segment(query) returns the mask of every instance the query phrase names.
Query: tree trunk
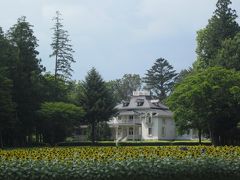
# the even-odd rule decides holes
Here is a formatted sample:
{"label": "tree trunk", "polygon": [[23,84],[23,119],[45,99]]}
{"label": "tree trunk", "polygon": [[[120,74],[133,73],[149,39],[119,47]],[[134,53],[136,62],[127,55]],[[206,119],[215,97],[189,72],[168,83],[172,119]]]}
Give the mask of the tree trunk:
{"label": "tree trunk", "polygon": [[2,131],[0,129],[0,148],[2,149],[3,148],[3,144]]}
{"label": "tree trunk", "polygon": [[92,126],[91,132],[92,130],[91,134],[92,144],[96,143],[95,142],[95,122],[92,122],[91,126]]}
{"label": "tree trunk", "polygon": [[200,129],[198,129],[198,133],[199,143],[201,146],[202,142],[202,137],[201,139],[202,134],[202,130]]}
{"label": "tree trunk", "polygon": [[57,78],[57,74],[58,60],[58,50],[56,50],[55,61],[55,70],[54,74],[55,80],[55,82]]}

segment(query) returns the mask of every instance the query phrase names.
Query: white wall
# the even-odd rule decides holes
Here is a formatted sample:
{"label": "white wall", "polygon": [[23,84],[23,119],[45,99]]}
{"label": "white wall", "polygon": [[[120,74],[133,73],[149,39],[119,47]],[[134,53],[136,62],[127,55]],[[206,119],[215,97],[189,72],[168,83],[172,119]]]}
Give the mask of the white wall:
{"label": "white wall", "polygon": [[[145,140],[157,140],[158,138],[158,118],[154,117],[152,119],[152,125],[150,125],[146,124],[146,120],[144,117],[142,120],[142,139]],[[151,127],[152,129],[152,135],[149,135],[148,132],[148,128]]]}
{"label": "white wall", "polygon": [[[175,123],[173,119],[169,118],[160,117],[159,120],[159,128],[158,126],[159,131],[158,133],[159,139],[164,139],[168,140],[171,139],[175,139],[176,134],[175,131],[176,131],[175,128]],[[165,136],[163,136],[162,127],[165,127]],[[164,121],[165,119],[165,124],[163,123]]]}

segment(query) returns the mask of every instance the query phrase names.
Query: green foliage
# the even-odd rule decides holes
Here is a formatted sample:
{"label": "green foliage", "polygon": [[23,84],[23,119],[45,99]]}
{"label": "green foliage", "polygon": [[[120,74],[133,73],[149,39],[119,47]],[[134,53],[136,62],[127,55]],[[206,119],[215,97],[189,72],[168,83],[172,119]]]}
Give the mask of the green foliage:
{"label": "green foliage", "polygon": [[136,74],[126,74],[120,79],[118,79],[107,82],[107,86],[113,94],[115,101],[118,103],[124,100],[129,100],[132,95],[133,91],[135,91],[141,89],[142,83],[140,76]]}
{"label": "green foliage", "polygon": [[38,123],[40,127],[39,128],[44,137],[45,142],[53,144],[57,142],[63,141],[69,133],[71,133],[75,125],[79,125],[81,120],[85,113],[83,109],[72,104],[69,104],[61,102],[46,102],[41,105],[41,108],[38,112],[40,118]]}
{"label": "green foliage", "polygon": [[97,69],[93,68],[88,72],[88,74],[85,79],[85,80],[82,84],[82,92],[80,98],[80,103],[83,107],[86,112],[86,114],[84,118],[87,124],[91,125],[91,137],[93,143],[95,140],[96,134],[95,129],[98,122],[108,121],[110,117],[116,113],[115,106],[116,105],[114,101],[113,96],[109,90],[106,86],[106,84],[103,80],[100,75],[96,70]]}
{"label": "green foliage", "polygon": [[187,158],[182,160],[178,160],[173,158],[153,159],[147,159],[143,158],[137,159],[129,159],[121,161],[94,162],[78,161],[69,162],[67,161],[43,161],[21,160],[16,160],[8,161],[0,160],[0,178],[3,179],[13,180],[22,179],[22,180],[29,179],[35,180],[39,179],[44,180],[59,180],[63,179],[65,180],[96,179],[130,179],[152,180],[156,179],[169,180],[180,180],[184,179],[189,180],[213,179],[226,180],[240,179],[240,175],[239,171],[240,167],[239,158],[231,160],[227,160],[220,158],[207,158],[203,156],[203,158]]}
{"label": "green foliage", "polygon": [[7,78],[4,76],[0,66],[0,147],[1,149],[4,145],[4,141],[5,137],[3,136],[7,134],[6,133],[14,127],[14,120],[15,106],[12,100],[11,90],[12,86],[12,81]]}
{"label": "green foliage", "polygon": [[106,140],[112,139],[111,138],[111,130],[108,124],[106,123],[108,122],[99,122],[97,125],[97,139],[101,141]]}
{"label": "green foliage", "polygon": [[63,26],[61,22],[61,15],[59,11],[56,12],[56,17],[54,17],[55,24],[53,28],[52,28],[54,32],[52,40],[51,46],[53,50],[52,54],[49,56],[55,58],[55,77],[60,77],[66,79],[70,78],[71,76],[71,72],[73,71],[71,68],[71,63],[74,63],[75,61],[73,57],[74,50],[73,52],[72,45],[68,42],[70,42],[68,33],[67,31],[63,29]]}
{"label": "green foliage", "polygon": [[[34,131],[35,123],[34,119],[36,118],[35,112],[38,108],[43,98],[39,96],[40,89],[38,89],[39,81],[41,73],[44,69],[40,64],[40,60],[37,58],[38,52],[36,49],[38,45],[37,40],[33,33],[32,25],[26,21],[26,17],[22,17],[18,19],[16,24],[11,27],[7,35],[9,41],[12,47],[16,53],[16,57],[14,58],[14,62],[10,64],[8,69],[10,76],[9,76],[13,83],[13,87],[12,92],[13,100],[16,104],[16,117],[20,122],[18,125],[16,134],[19,134],[14,138],[19,142],[26,143],[27,137],[31,137],[31,135]],[[28,139],[30,144],[31,138]],[[13,65],[13,67],[10,66]]]}
{"label": "green foliage", "polygon": [[240,27],[236,21],[237,15],[236,16],[236,11],[231,9],[229,6],[232,2],[229,0],[218,0],[217,5],[216,3],[217,8],[214,13],[208,24],[205,28],[198,31],[197,36],[197,47],[196,52],[198,56],[197,60],[201,62],[198,63],[198,67],[203,68],[205,68],[211,66],[218,65],[218,64],[215,60],[219,50],[221,49],[223,41],[228,38],[232,38],[240,31]]}
{"label": "green foliage", "polygon": [[175,84],[179,84],[180,83],[189,75],[192,75],[190,74],[194,72],[193,68],[188,68],[190,69],[185,69],[180,71],[180,72],[175,79]]}
{"label": "green foliage", "polygon": [[235,37],[227,39],[222,43],[222,47],[219,51],[217,55],[216,60],[217,64],[218,64],[224,67],[237,70],[240,71],[240,31]]}
{"label": "green foliage", "polygon": [[55,79],[55,76],[48,73],[46,73],[43,77],[41,82],[42,84],[42,95],[45,101],[56,102],[67,102],[69,98],[68,99],[68,94],[71,90],[72,88],[72,84],[70,81],[66,81],[62,78],[60,77],[56,77]]}
{"label": "green foliage", "polygon": [[205,130],[209,128],[213,142],[213,143],[217,145],[222,144],[228,144],[231,139],[232,133],[230,136],[229,132],[235,128],[240,119],[239,118],[240,107],[239,102],[240,77],[240,73],[230,70],[225,69],[220,67],[214,67],[193,74],[184,79],[181,84],[177,85],[174,91],[168,100],[168,104],[173,111],[177,124],[181,129],[185,129],[194,128],[201,130]]}
{"label": "green foliage", "polygon": [[152,68],[147,71],[146,76],[143,81],[146,83],[146,89],[150,90],[154,93],[153,96],[161,101],[165,100],[168,95],[171,91],[174,85],[174,79],[177,75],[176,71],[173,68],[166,59],[160,58],[159,59],[158,58],[152,67]]}
{"label": "green foliage", "polygon": [[13,115],[14,117],[15,106],[12,100],[12,87],[13,85],[11,79],[9,79],[10,76],[8,63],[12,60],[12,56],[8,53],[12,50],[9,43],[5,37],[3,33],[1,27],[0,29],[0,147],[4,146],[3,145],[2,139],[3,132],[4,134],[3,130],[7,131],[8,129],[12,127],[13,119],[14,121]]}

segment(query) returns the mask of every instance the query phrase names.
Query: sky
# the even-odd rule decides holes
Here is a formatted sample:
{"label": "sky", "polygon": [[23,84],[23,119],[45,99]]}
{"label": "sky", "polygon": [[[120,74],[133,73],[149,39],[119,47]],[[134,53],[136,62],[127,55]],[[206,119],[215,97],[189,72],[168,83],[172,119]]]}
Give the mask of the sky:
{"label": "sky", "polygon": [[[157,58],[165,58],[178,72],[192,65],[196,58],[196,32],[207,25],[208,21],[213,14],[217,0],[0,0],[0,25],[5,32],[13,25],[14,25],[19,17],[26,16],[28,21],[33,25],[34,33],[38,40],[39,47],[37,49],[43,64],[47,70],[53,72],[54,66],[54,59],[49,57],[52,51],[50,46],[53,33],[51,29],[55,23],[52,20],[57,10],[61,12],[63,20],[64,29],[68,31],[73,47],[75,51],[74,56],[76,63],[72,64],[73,72],[72,80],[83,80],[90,69],[94,66],[106,81],[120,78],[125,74],[139,74],[142,78],[147,70],[151,68]],[[236,10],[240,17],[240,0],[232,0],[232,8]],[[239,17],[237,20],[240,23]]]}

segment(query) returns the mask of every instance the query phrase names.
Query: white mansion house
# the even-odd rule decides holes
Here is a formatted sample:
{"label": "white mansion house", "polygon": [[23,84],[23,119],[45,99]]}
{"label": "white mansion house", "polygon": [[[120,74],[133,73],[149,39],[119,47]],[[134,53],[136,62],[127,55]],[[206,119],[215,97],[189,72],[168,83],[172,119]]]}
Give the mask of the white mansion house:
{"label": "white mansion house", "polygon": [[150,96],[150,92],[144,91],[135,91],[129,102],[124,102],[116,107],[118,110],[119,114],[115,117],[108,123],[112,131],[112,139],[119,141],[136,140],[161,140],[184,139],[193,139],[198,137],[194,135],[192,130],[187,134],[180,136],[176,136],[176,128],[175,123],[173,118],[173,114],[167,107],[156,100],[151,100]]}

